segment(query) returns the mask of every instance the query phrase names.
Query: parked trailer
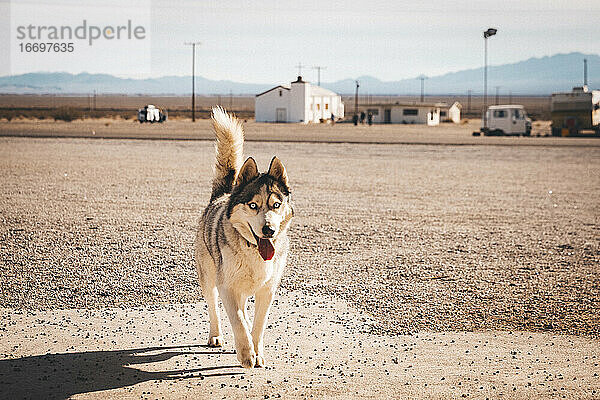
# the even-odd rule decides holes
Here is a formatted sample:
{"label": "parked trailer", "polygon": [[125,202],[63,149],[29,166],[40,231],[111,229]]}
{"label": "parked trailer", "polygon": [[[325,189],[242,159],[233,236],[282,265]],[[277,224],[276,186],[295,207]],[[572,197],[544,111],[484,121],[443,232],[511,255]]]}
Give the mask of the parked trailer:
{"label": "parked trailer", "polygon": [[600,90],[589,91],[587,86],[573,88],[572,92],[564,93],[552,93],[551,106],[552,132],[553,136],[579,136],[587,134],[594,134],[600,136]]}

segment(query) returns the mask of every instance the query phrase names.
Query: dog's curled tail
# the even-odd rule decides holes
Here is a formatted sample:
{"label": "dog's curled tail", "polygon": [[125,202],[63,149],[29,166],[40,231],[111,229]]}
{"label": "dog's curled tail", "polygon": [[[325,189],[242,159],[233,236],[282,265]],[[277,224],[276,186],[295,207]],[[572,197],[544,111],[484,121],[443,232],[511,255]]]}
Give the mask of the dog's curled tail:
{"label": "dog's curled tail", "polygon": [[236,178],[243,161],[243,150],[244,134],[241,122],[234,116],[226,112],[221,106],[212,108],[212,123],[216,138],[215,150],[216,154],[215,175],[213,181],[211,197],[211,201],[223,195],[231,192]]}

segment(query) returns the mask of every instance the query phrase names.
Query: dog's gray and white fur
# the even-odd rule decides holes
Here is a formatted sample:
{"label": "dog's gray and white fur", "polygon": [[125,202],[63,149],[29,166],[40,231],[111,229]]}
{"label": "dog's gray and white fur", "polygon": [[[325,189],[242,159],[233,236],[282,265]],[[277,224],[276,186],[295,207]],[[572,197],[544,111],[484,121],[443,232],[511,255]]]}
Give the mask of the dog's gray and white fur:
{"label": "dog's gray and white fur", "polygon": [[[287,232],[293,213],[289,199],[290,191],[286,169],[277,157],[273,157],[267,173],[259,173],[255,160],[250,157],[242,165],[244,136],[241,122],[222,108],[216,106],[213,110],[212,122],[216,137],[216,161],[210,201],[201,218],[196,240],[196,262],[202,293],[207,302],[210,320],[209,346],[223,346],[223,341],[218,304],[219,294],[233,329],[237,356],[243,367],[249,368],[265,366],[263,336],[269,311],[285,265],[289,246]],[[255,314],[253,324],[248,319],[246,307],[248,297],[255,295]]]}

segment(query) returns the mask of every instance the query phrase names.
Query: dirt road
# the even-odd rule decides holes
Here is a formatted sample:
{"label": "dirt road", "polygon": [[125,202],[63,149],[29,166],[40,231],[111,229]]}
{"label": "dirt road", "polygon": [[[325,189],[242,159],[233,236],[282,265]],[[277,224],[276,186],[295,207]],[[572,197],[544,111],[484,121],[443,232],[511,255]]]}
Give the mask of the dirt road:
{"label": "dirt road", "polygon": [[[482,121],[475,119],[462,124],[445,123],[434,127],[423,125],[376,125],[370,126],[363,124],[356,127],[348,123],[306,125],[302,124],[281,124],[245,122],[246,141],[333,143],[403,144],[489,145],[527,146],[600,146],[600,140],[596,138],[566,138],[544,137],[550,133],[550,121],[537,121],[533,123],[532,137],[473,137],[471,132],[479,130]],[[10,122],[0,121],[0,136],[100,138],[115,139],[178,140],[214,140],[209,120],[199,120],[193,124],[190,120],[170,120],[164,124],[140,124],[136,121],[119,119],[90,119],[67,122],[47,120],[14,120]]]}

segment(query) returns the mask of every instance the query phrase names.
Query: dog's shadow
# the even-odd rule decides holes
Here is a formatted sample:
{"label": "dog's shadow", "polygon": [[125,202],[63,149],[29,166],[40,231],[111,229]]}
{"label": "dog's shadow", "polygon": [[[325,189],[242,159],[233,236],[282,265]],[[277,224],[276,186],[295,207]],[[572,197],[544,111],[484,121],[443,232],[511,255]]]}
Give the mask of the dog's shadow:
{"label": "dog's shadow", "polygon": [[[11,359],[0,360],[0,399],[41,398],[67,398],[76,394],[126,387],[142,382],[154,380],[167,380],[238,375],[242,374],[239,365],[214,366],[153,372],[144,371],[133,367],[138,364],[145,364],[166,361],[173,357],[184,355],[199,355],[236,354],[232,352],[225,352],[199,345],[195,346],[185,346],[155,347],[110,351],[96,351],[50,354]],[[206,347],[205,351],[197,350]]]}

